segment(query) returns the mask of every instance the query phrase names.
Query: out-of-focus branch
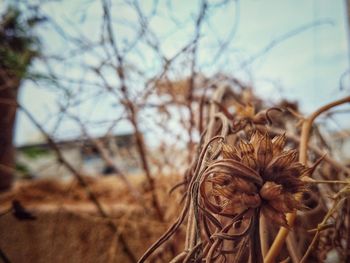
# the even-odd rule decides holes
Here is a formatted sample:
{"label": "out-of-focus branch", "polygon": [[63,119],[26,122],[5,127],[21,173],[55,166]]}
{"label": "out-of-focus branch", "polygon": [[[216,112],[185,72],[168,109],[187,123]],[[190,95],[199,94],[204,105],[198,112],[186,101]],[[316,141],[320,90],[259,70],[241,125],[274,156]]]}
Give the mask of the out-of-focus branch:
{"label": "out-of-focus branch", "polygon": [[[345,173],[350,175],[350,169],[333,158],[328,155],[325,155],[325,152],[313,144],[310,143],[308,147],[312,151],[319,157],[324,156],[324,161],[327,162],[337,170]],[[285,133],[285,131],[281,129],[273,127],[269,127],[268,129],[271,134],[275,134],[280,135],[285,134],[287,138],[299,144],[300,143],[300,139],[301,138],[296,135],[289,133]]]}
{"label": "out-of-focus branch", "polygon": [[18,103],[18,107],[31,121],[40,131],[45,137],[47,141],[50,146],[54,151],[59,162],[65,166],[74,176],[77,180],[80,185],[84,188],[89,198],[93,203],[96,207],[98,212],[103,218],[107,219],[107,223],[110,229],[117,234],[118,240],[125,254],[127,255],[131,262],[137,262],[136,258],[131,249],[127,243],[123,235],[119,231],[117,225],[110,219],[108,214],[103,207],[98,198],[90,188],[88,184],[85,180],[83,175],[73,167],[70,163],[63,155],[61,151],[57,145],[51,137],[45,130],[28,110]]}
{"label": "out-of-focus branch", "polygon": [[191,154],[193,151],[193,131],[195,124],[195,118],[193,108],[193,95],[195,87],[195,82],[197,74],[196,68],[197,66],[197,54],[202,24],[204,20],[206,13],[208,5],[206,0],[201,0],[201,6],[195,25],[195,29],[194,44],[192,48],[191,61],[191,74],[189,80],[189,86],[187,96],[187,105],[189,113],[189,121],[188,132],[189,140],[188,144],[189,158],[189,162],[191,162]]}
{"label": "out-of-focus branch", "polygon": [[127,109],[128,113],[128,118],[134,129],[134,133],[136,144],[138,150],[142,165],[143,169],[145,172],[150,188],[152,195],[152,202],[158,216],[161,221],[165,219],[158,199],[156,194],[155,183],[150,171],[149,165],[147,159],[147,152],[142,133],[141,133],[137,119],[138,119],[138,114],[137,110],[132,102],[129,97],[128,86],[127,88],[124,69],[124,60],[122,56],[119,51],[115,38],[112,27],[112,23],[110,13],[110,8],[106,0],[103,0],[102,3],[108,38],[111,46],[113,50],[117,65],[116,68],[117,75],[120,81],[120,90],[122,94],[123,98],[122,105]]}
{"label": "out-of-focus branch", "polygon": [[144,205],[146,203],[145,202],[142,196],[136,188],[131,184],[127,178],[127,177],[119,168],[102,143],[100,140],[91,137],[88,133],[84,125],[80,119],[74,116],[71,116],[74,120],[78,122],[83,133],[96,148],[100,154],[101,157],[108,166],[113,168],[113,171],[119,176],[126,186],[131,194],[134,198],[140,205]]}

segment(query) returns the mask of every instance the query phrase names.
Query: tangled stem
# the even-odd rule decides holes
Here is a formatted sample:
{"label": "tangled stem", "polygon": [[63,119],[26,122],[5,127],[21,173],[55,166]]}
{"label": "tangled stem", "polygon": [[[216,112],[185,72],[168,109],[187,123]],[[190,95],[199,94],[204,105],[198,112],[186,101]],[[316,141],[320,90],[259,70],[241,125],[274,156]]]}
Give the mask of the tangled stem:
{"label": "tangled stem", "polygon": [[[341,104],[350,103],[350,96],[344,98],[330,103],[320,108],[313,113],[308,117],[303,120],[302,130],[301,135],[300,149],[299,162],[303,164],[307,164],[307,157],[308,143],[313,123],[318,116],[323,113],[334,107],[341,105]],[[264,263],[273,263],[280,252],[289,232],[289,229],[281,227],[273,243],[264,260]],[[288,225],[293,226],[294,222],[296,218],[296,212],[287,215]],[[304,260],[310,252],[309,248],[303,258]]]}

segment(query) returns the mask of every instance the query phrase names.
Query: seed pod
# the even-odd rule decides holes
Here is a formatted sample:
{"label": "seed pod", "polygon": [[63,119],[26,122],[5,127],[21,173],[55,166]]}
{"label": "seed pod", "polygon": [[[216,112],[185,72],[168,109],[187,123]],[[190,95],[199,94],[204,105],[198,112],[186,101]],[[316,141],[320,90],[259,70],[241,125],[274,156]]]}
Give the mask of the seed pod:
{"label": "seed pod", "polygon": [[[302,209],[302,204],[295,199],[297,195],[307,190],[307,184],[301,177],[308,178],[319,164],[319,159],[312,167],[308,168],[297,162],[297,158],[298,152],[295,150],[283,151],[286,140],[285,134],[277,136],[271,140],[267,132],[263,133],[257,131],[257,125],[253,125],[249,142],[241,140],[237,137],[237,141],[232,144],[222,144],[222,158],[210,161],[204,172],[203,178],[205,178],[201,185],[200,192],[203,199],[203,204],[211,213],[233,217],[241,212],[250,210],[255,213],[257,212],[256,208],[270,220],[275,223],[288,228],[287,222],[285,217],[285,213],[294,211],[296,209]],[[210,183],[206,189],[206,183]]]}
{"label": "seed pod", "polygon": [[253,193],[257,191],[257,190],[256,186],[252,183],[247,181],[240,178],[234,177],[236,178],[232,178],[232,187],[236,190],[245,193]]}
{"label": "seed pod", "polygon": [[241,202],[246,206],[250,208],[255,208],[260,206],[261,204],[261,200],[258,194],[254,194],[250,195],[243,193],[240,195],[239,195],[241,199]]}

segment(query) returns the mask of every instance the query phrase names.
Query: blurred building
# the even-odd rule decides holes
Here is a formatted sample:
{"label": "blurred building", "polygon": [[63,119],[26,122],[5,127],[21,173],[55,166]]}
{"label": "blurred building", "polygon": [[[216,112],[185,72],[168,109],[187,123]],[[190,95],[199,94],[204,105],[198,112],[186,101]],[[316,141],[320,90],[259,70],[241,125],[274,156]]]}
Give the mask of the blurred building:
{"label": "blurred building", "polygon": [[[16,148],[16,157],[17,169],[22,177],[32,177],[36,178],[47,177],[66,177],[70,175],[65,166],[59,163],[55,153],[48,143],[34,143],[20,146]],[[93,141],[88,139],[76,139],[70,140],[60,141],[56,143],[65,158],[79,171],[91,176],[115,174],[114,169],[110,166],[102,159],[99,151]],[[93,140],[98,140],[103,147],[116,163],[120,170],[128,174],[140,174],[140,167],[134,138],[132,134],[126,134],[97,138]]]}

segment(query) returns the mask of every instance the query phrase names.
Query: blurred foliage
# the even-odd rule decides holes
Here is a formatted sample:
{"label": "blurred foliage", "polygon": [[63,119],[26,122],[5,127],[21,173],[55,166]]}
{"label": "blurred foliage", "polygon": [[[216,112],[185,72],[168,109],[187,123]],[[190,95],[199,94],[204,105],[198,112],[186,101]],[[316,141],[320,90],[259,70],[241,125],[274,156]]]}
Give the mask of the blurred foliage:
{"label": "blurred foliage", "polygon": [[20,10],[10,5],[7,10],[3,15],[0,22],[0,63],[2,68],[21,78],[25,75],[28,67],[34,57],[38,57],[40,54],[40,42],[33,32],[33,28],[39,23],[45,21],[45,18],[34,15],[28,18],[23,18]]}
{"label": "blurred foliage", "polygon": [[27,157],[31,159],[36,159],[41,157],[50,153],[50,150],[35,146],[34,146],[26,148],[22,149],[21,148],[21,152]]}
{"label": "blurred foliage", "polygon": [[28,174],[29,172],[29,168],[24,164],[19,162],[17,163],[16,164],[16,171],[17,171],[24,174]]}

